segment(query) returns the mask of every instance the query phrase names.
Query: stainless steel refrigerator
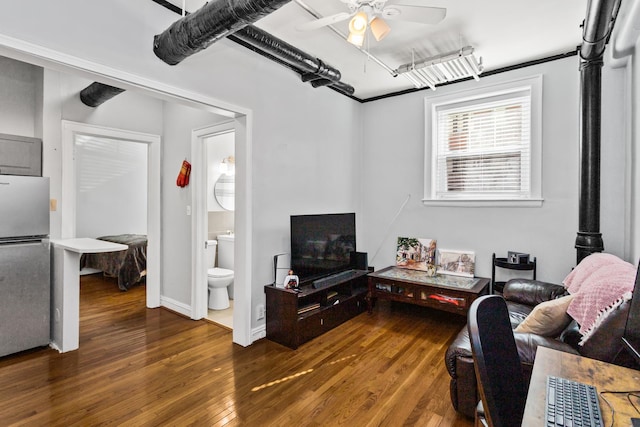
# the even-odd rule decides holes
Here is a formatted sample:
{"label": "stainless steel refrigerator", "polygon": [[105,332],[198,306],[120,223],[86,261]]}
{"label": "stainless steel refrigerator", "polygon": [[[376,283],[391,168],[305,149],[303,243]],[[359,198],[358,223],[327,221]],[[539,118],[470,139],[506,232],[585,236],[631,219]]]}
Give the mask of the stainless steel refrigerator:
{"label": "stainless steel refrigerator", "polygon": [[48,345],[50,341],[50,304],[51,298],[50,275],[49,220],[49,178],[41,177],[0,175],[0,356],[40,346]]}

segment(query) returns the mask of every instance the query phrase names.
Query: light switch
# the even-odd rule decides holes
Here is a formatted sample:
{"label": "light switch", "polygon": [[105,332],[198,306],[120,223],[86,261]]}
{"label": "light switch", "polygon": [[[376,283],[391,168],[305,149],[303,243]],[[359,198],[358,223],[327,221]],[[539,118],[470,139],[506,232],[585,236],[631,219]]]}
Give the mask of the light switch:
{"label": "light switch", "polygon": [[54,212],[55,211],[57,210],[57,199],[50,199],[50,211]]}

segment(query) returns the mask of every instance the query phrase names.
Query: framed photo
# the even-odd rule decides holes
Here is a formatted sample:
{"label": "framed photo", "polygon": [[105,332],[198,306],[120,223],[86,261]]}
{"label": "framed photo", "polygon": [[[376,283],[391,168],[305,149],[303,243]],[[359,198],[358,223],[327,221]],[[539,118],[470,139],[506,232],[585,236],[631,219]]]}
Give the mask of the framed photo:
{"label": "framed photo", "polygon": [[474,277],[475,263],[475,253],[470,251],[451,250],[441,249],[438,252],[437,274],[444,274],[468,277]]}
{"label": "framed photo", "polygon": [[396,266],[398,267],[416,270],[429,271],[434,269],[436,252],[436,239],[398,237],[397,243],[396,260]]}

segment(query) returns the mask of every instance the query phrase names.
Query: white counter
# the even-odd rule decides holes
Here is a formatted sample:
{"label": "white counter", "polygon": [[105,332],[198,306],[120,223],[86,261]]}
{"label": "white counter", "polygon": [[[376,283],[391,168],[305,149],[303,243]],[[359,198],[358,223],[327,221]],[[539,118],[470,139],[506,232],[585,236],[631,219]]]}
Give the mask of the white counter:
{"label": "white counter", "polygon": [[84,253],[95,253],[112,252],[126,250],[129,246],[90,238],[74,238],[72,239],[61,239],[51,240],[52,248],[52,283],[53,289],[52,296],[53,300],[52,311],[52,341],[51,346],[62,352],[72,351],[79,347],[79,332],[80,256]]}
{"label": "white counter", "polygon": [[75,238],[71,239],[55,239],[50,241],[55,247],[59,247],[67,250],[81,254],[84,253],[95,253],[112,252],[125,250],[129,247],[126,245],[89,238]]}

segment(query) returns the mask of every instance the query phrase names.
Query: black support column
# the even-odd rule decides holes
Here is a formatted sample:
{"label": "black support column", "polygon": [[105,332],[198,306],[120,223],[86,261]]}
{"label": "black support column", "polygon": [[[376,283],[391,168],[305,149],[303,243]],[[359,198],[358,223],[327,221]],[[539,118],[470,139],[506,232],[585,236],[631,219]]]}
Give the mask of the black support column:
{"label": "black support column", "polygon": [[581,60],[580,135],[580,183],[579,206],[579,228],[575,244],[577,251],[577,263],[590,254],[603,251],[604,247],[600,226],[600,163],[601,141],[601,71],[603,64],[602,57],[595,60]]}
{"label": "black support column", "polygon": [[579,228],[575,243],[578,263],[591,253],[604,251],[604,245],[600,229],[600,165],[601,143],[601,76],[605,47],[613,28],[620,5],[620,0],[588,0],[586,18],[583,23],[583,42],[580,48],[581,93],[580,98],[580,153]]}

